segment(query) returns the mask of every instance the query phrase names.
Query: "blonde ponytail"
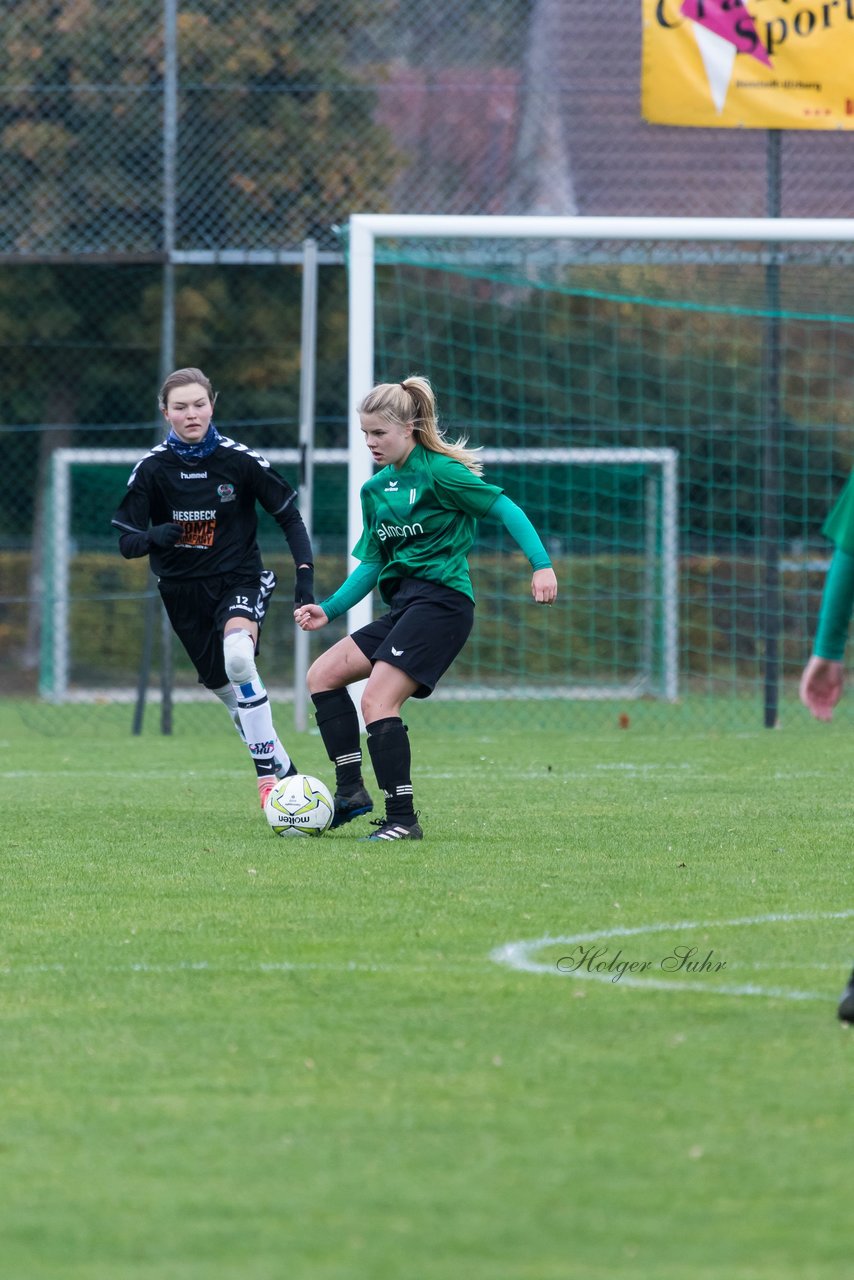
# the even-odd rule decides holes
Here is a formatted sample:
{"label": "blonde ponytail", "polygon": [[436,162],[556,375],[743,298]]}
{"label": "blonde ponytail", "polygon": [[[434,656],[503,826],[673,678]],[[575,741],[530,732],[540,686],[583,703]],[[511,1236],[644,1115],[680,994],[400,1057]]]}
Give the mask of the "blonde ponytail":
{"label": "blonde ponytail", "polygon": [[446,440],[439,426],[435,398],[431,384],[427,378],[413,374],[398,383],[383,383],[376,386],[364,397],[358,407],[359,414],[377,414],[389,421],[402,425],[413,422],[415,439],[427,450],[445,455],[461,463],[478,476],[482,474],[483,465],[477,455],[477,450],[467,448],[467,440],[463,436],[452,442]]}

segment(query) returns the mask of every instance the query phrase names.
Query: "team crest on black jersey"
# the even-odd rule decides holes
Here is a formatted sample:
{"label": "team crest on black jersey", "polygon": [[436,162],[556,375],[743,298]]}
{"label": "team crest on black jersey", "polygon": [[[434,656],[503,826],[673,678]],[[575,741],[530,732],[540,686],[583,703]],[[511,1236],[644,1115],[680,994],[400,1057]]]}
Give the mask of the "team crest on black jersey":
{"label": "team crest on black jersey", "polygon": [[236,494],[234,486],[229,483],[224,483],[217,486],[217,493],[223,503],[235,500]]}

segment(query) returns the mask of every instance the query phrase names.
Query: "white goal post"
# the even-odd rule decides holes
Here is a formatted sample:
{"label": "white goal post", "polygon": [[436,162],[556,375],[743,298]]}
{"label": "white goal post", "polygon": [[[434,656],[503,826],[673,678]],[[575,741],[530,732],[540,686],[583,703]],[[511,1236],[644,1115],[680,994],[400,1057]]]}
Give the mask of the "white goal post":
{"label": "white goal post", "polygon": [[715,242],[801,242],[854,243],[854,219],[810,219],[551,216],[353,214],[348,225],[349,298],[349,446],[350,450],[349,543],[354,546],[361,531],[359,490],[371,473],[370,458],[362,443],[356,405],[374,383],[375,284],[376,244],[379,239],[460,239],[501,240],[526,239],[621,242],[642,241]]}
{"label": "white goal post", "polygon": [[[587,684],[556,680],[547,685],[518,682],[499,687],[481,683],[469,688],[453,687],[436,691],[438,700],[481,701],[555,698],[590,701],[638,698],[648,694],[672,702],[678,699],[678,450],[666,447],[561,447],[497,448],[482,447],[477,455],[486,465],[607,467],[640,466],[646,468],[643,484],[644,568],[643,634],[639,670],[629,681]],[[661,625],[661,675],[657,681],[653,672],[657,616]],[[656,578],[661,572],[657,608]]]}
{"label": "white goal post", "polygon": [[[674,233],[683,220],[421,215],[365,215],[353,215],[349,222],[349,422],[348,542],[354,547],[361,533],[360,489],[372,472],[372,464],[362,436],[356,405],[374,383],[375,283],[375,249],[378,238],[450,238],[507,239],[511,238],[584,239],[605,234],[624,239],[638,238],[639,223],[647,223],[646,236],[650,238]],[[660,689],[654,690],[649,679],[655,622],[651,608],[657,536],[654,473],[647,478],[645,572],[649,587],[644,614],[643,662],[640,677],[628,685],[571,685],[558,682],[552,690],[527,688],[504,692],[516,697],[553,695],[573,699],[636,697],[652,691],[672,702],[678,698],[678,582],[677,451],[673,449],[618,448],[494,449],[485,446],[479,453],[485,463],[520,463],[590,465],[648,464],[661,469],[662,675]],[[358,603],[348,614],[348,631],[365,624],[373,616],[370,597]],[[489,698],[488,691],[480,689],[476,695]]]}
{"label": "white goal post", "polygon": [[[111,700],[128,701],[136,695],[134,689],[72,690],[70,684],[71,563],[74,549],[72,533],[72,470],[75,465],[99,465],[122,466],[129,471],[146,453],[145,449],[126,447],[62,447],[52,454],[51,501],[46,506],[48,525],[45,536],[50,572],[43,600],[42,632],[43,644],[39,695],[51,702],[86,701],[95,696],[108,696]],[[296,648],[294,700],[300,717],[305,720],[304,676],[308,658],[308,635],[297,629],[295,641]],[[304,457],[301,448],[272,448],[263,450],[263,456],[274,465],[300,465]],[[348,460],[347,450],[342,448],[315,448],[312,453],[313,466],[345,465]],[[175,694],[177,701],[204,695],[194,689]]]}
{"label": "white goal post", "polygon": [[[854,244],[854,219],[721,218],[404,215],[363,213],[351,216],[348,229],[349,299],[349,442],[350,456],[348,509],[350,546],[355,545],[361,529],[360,488],[371,472],[371,461],[362,441],[356,405],[376,381],[375,347],[378,319],[376,300],[377,263],[385,260],[382,249],[392,244],[405,255],[407,242],[453,242],[451,252],[468,264],[501,249],[495,242],[585,242],[600,246],[600,260],[612,260],[631,250],[631,244],[664,246],[696,244],[704,262],[720,256],[737,261],[741,245],[761,246],[764,262],[776,261],[775,245]],[[664,697],[676,697],[678,637],[676,586],[676,526],[665,530],[663,625]],[[362,601],[347,618],[350,629],[363,624],[370,618],[370,601]],[[672,477],[674,491],[676,458],[672,459]],[[596,696],[591,689],[573,696]],[[484,449],[482,457],[490,460],[490,450]],[[484,254],[483,242],[493,242]]]}
{"label": "white goal post", "polygon": [[[484,687],[443,691],[443,696],[456,700],[555,696],[586,699],[632,697],[653,693],[675,701],[678,691],[678,591],[677,452],[668,448],[492,448],[480,451],[485,464],[507,466],[643,466],[644,578],[645,586],[640,670],[630,683],[572,686],[559,681],[548,687],[529,688],[517,685],[499,689]],[[74,466],[133,467],[145,451],[123,447],[66,447],[55,450],[52,461],[52,500],[47,506],[50,522],[47,534],[50,570],[44,601],[43,634],[46,638],[40,685],[41,696],[53,702],[88,701],[95,697],[128,702],[136,693],[131,687],[89,690],[71,685],[71,570],[74,551],[72,520]],[[294,702],[297,716],[305,699],[304,680],[308,657],[307,634],[296,630],[295,689],[276,689],[277,698]],[[314,450],[315,466],[353,464],[346,449],[323,448]],[[264,456],[274,464],[299,464],[299,449],[265,449]],[[654,682],[652,673],[657,615],[661,621],[661,676]],[[176,702],[204,696],[199,689],[175,690]],[[656,577],[660,577],[658,613],[654,604]]]}

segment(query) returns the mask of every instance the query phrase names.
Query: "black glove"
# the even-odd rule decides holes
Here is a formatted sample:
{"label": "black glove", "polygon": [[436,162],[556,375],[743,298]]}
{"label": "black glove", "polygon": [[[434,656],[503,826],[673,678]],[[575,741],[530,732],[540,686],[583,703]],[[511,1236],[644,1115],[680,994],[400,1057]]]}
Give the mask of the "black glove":
{"label": "black glove", "polygon": [[166,548],[174,546],[182,536],[182,526],[177,523],[170,522],[150,527],[148,531],[149,542],[157,547]]}
{"label": "black glove", "polygon": [[299,605],[315,603],[314,590],[314,573],[313,566],[297,567],[296,574],[296,582],[294,596],[294,602]]}

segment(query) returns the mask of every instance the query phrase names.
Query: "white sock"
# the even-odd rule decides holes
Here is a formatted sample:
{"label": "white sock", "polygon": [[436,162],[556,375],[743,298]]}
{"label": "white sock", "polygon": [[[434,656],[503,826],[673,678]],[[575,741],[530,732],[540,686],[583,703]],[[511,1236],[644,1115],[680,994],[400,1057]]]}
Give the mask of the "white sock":
{"label": "white sock", "polygon": [[[241,739],[245,744],[246,740],[239,716],[237,690],[233,684],[228,684],[212,691],[224,704]],[[278,777],[285,777],[292,765],[291,757],[276,734],[274,753],[276,766],[275,771]]]}
{"label": "white sock", "polygon": [[280,739],[276,736],[275,750],[276,772],[277,776],[281,778],[287,775],[290,770],[295,767],[287,751],[282,744]]}
{"label": "white sock", "polygon": [[274,728],[268,694],[255,666],[254,639],[248,632],[241,630],[227,633],[224,640],[224,652],[226,673],[230,679],[241,730],[259,776],[274,775],[280,762],[277,758],[277,744],[281,746]]}
{"label": "white sock", "polygon": [[239,715],[235,688],[231,683],[211,691],[223,702],[228,712],[236,730],[245,743],[245,739]]}

